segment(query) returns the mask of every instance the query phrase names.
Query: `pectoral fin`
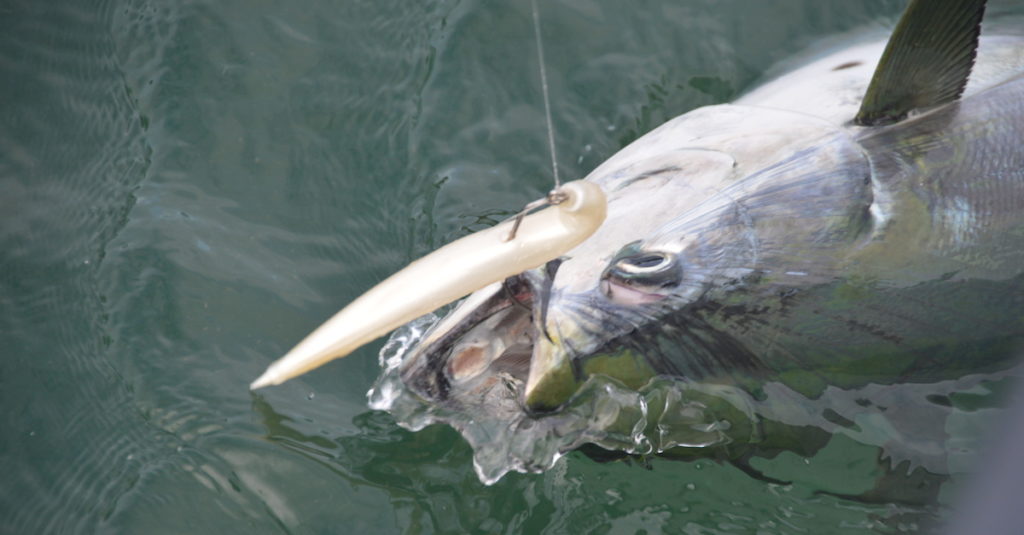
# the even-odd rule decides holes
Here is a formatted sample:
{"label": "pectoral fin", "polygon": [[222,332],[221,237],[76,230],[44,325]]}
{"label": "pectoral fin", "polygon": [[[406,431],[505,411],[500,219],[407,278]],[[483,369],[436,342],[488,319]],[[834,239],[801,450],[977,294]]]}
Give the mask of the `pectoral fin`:
{"label": "pectoral fin", "polygon": [[912,0],[896,26],[875,72],[854,123],[864,126],[884,125],[900,121],[912,110],[932,107],[954,101],[960,97],[968,80],[976,55],[981,23],[985,8],[986,0]]}

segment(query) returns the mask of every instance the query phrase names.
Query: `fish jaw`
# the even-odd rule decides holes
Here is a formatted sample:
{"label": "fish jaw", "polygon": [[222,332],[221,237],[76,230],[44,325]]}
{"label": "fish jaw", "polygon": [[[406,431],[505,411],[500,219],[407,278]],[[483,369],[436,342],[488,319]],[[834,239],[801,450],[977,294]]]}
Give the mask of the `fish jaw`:
{"label": "fish jaw", "polygon": [[543,338],[534,350],[534,358],[523,394],[523,403],[528,410],[535,413],[551,412],[562,406],[577,393],[589,377],[600,375],[636,392],[659,374],[642,354],[625,347],[619,347],[606,351],[599,351],[578,359],[574,362],[564,347]]}
{"label": "fish jaw", "polygon": [[558,408],[576,392],[580,384],[573,369],[570,358],[562,347],[546,337],[541,337],[534,348],[530,369],[523,396],[524,405],[533,412],[547,412]]}

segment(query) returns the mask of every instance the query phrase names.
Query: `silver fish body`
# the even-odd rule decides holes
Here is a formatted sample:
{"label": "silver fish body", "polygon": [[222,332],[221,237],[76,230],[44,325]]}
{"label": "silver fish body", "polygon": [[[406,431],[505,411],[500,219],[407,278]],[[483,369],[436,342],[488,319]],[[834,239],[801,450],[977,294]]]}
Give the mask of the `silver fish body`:
{"label": "silver fish body", "polygon": [[[851,123],[883,45],[861,45],[831,54],[749,93],[735,103],[697,109],[668,122],[620,151],[586,177],[602,186],[609,198],[607,219],[597,233],[559,260],[479,291],[443,320],[405,357],[401,376],[410,389],[434,404],[456,404],[478,399],[498,382],[516,392],[528,411],[551,411],[565,404],[591,376],[600,375],[637,389],[658,375],[740,387],[755,394],[767,380],[814,398],[830,386],[852,388],[871,383],[926,382],[1009,368],[1024,345],[1024,90],[1024,38],[983,37],[972,80],[962,98],[888,126],[860,127]],[[809,85],[810,91],[785,89]]]}

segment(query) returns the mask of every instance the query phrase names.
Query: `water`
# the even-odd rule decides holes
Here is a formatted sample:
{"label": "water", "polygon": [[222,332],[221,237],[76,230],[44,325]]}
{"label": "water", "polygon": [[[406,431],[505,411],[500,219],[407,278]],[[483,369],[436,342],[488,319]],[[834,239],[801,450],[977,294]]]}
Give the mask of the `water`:
{"label": "water", "polygon": [[[758,467],[793,480],[789,485],[768,483],[727,464],[659,460],[601,464],[573,452],[542,475],[510,474],[491,487],[478,482],[470,447],[448,426],[405,432],[387,414],[367,409],[365,393],[378,374],[377,343],[298,380],[251,395],[246,386],[271,362],[338,308],[401,266],[445,241],[491,224],[549,189],[551,178],[528,2],[131,1],[47,2],[0,0],[0,400],[0,474],[0,531],[8,533],[387,533],[669,533],[783,533],[913,529],[933,510],[915,506],[861,503],[816,492],[860,486],[876,464],[877,448],[843,437],[812,459],[786,453]],[[822,38],[855,28],[891,25],[902,1],[749,3],[705,1],[624,3],[599,0],[568,0],[540,3],[561,174],[577,178],[646,130],[692,107],[728,100],[754,84],[774,64]],[[980,425],[966,418],[964,436]]]}

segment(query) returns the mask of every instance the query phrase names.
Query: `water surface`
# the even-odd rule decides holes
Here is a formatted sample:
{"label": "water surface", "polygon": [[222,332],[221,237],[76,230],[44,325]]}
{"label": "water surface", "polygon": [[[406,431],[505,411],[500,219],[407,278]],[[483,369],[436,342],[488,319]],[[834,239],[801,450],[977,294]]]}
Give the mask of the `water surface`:
{"label": "water surface", "polygon": [[[551,176],[528,2],[106,0],[93,2],[7,0],[0,3],[0,293],[0,426],[0,531],[12,533],[586,533],[830,533],[914,529],[927,507],[845,500],[823,492],[862,487],[878,467],[878,449],[843,437],[812,459],[784,453],[761,467],[793,482],[785,486],[757,479],[728,464],[659,460],[602,464],[574,452],[543,475],[510,474],[493,486],[482,485],[473,470],[471,450],[453,429],[436,425],[412,434],[366,406],[366,392],[379,372],[376,343],[299,380],[251,395],[248,383],[326,317],[406,262],[455,237],[492,224],[549,189]],[[730,100],[762,79],[772,65],[830,36],[860,28],[877,30],[891,25],[904,4],[896,0],[747,2],[558,0],[541,4],[558,153],[563,176],[580,177],[637,136],[692,107]],[[969,435],[983,418],[958,420]]]}

